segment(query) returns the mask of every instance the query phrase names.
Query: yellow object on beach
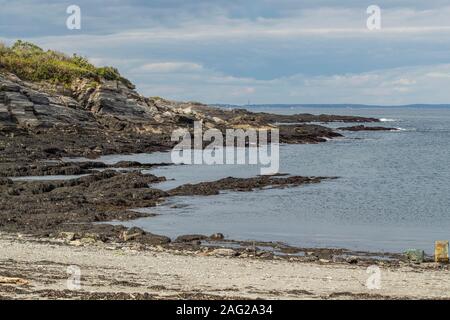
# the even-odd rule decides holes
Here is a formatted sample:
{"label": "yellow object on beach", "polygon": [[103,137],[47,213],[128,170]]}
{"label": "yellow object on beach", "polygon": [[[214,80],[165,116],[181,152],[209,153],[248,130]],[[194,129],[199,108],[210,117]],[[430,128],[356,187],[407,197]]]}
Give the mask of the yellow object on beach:
{"label": "yellow object on beach", "polygon": [[449,261],[449,241],[436,241],[435,244],[435,261],[437,262],[444,263],[448,263]]}

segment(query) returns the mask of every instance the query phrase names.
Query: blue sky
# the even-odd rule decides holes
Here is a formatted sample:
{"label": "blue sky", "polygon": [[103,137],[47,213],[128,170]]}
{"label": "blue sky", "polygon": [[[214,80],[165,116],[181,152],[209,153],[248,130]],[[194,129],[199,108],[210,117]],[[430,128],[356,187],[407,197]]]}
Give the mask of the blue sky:
{"label": "blue sky", "polygon": [[[385,1],[277,0],[238,1],[234,0],[171,0],[129,1],[107,0],[37,1],[33,0],[11,1],[0,0],[0,40],[9,44],[18,39],[30,40],[46,48],[84,55],[97,65],[113,65],[136,84],[141,93],[148,96],[160,96],[180,100],[193,100],[211,103],[246,104],[249,100],[253,103],[356,103],[389,105],[417,103],[450,103],[450,1],[396,0]],[[382,8],[382,30],[371,31],[366,28],[367,7],[374,4]],[[72,4],[80,6],[82,14],[82,30],[68,30],[65,23],[68,16],[65,9]]]}

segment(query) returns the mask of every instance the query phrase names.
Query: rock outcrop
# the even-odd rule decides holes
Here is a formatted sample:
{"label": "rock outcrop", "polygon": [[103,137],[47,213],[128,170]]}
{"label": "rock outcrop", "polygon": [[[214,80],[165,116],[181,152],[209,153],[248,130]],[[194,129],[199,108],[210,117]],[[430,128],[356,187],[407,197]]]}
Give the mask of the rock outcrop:
{"label": "rock outcrop", "polygon": [[347,131],[399,131],[399,129],[395,128],[384,127],[380,126],[371,126],[357,125],[359,126],[343,127],[338,128],[338,130]]}
{"label": "rock outcrop", "polygon": [[241,109],[232,110],[217,108],[194,102],[178,102],[157,98],[148,98],[137,93],[133,86],[118,80],[104,80],[95,83],[89,79],[79,79],[71,83],[70,87],[41,82],[37,83],[22,80],[13,74],[0,69],[0,147],[1,155],[0,162],[22,160],[26,161],[39,159],[58,158],[62,156],[79,156],[96,157],[102,154],[133,152],[148,152],[168,149],[175,144],[169,140],[171,133],[178,128],[187,128],[192,130],[194,121],[202,121],[204,128],[216,128],[222,131],[231,128],[254,128],[265,129],[277,127],[281,128],[280,140],[285,143],[317,143],[340,135],[332,130],[322,126],[309,124],[306,122],[326,122],[335,121],[358,122],[373,122],[377,119],[356,117],[301,114],[287,116],[264,113],[256,113]]}

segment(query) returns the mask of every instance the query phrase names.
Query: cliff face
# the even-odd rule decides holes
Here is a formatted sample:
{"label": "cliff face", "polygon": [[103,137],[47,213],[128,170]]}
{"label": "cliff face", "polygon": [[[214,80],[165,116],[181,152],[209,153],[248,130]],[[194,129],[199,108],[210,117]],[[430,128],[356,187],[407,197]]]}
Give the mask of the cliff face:
{"label": "cliff face", "polygon": [[70,88],[58,87],[43,83],[35,83],[22,81],[12,73],[0,75],[0,128],[7,129],[43,130],[56,127],[75,126],[86,128],[99,128],[119,130],[160,132],[163,126],[176,126],[179,119],[179,111],[174,104],[168,102],[156,101],[142,96],[119,81],[110,81],[104,80],[98,84],[93,84],[85,79],[76,80]]}
{"label": "cliff face", "polygon": [[172,144],[170,140],[170,133],[177,128],[190,126],[195,120],[203,119],[208,126],[213,127],[215,122],[206,115],[192,111],[193,104],[173,102],[161,99],[151,99],[138,94],[135,90],[116,80],[103,80],[94,84],[88,79],[80,79],[73,82],[70,88],[54,85],[44,82],[38,83],[23,81],[13,73],[0,73],[0,151],[3,151],[2,160],[9,155],[13,158],[21,157],[44,158],[55,156],[94,156],[105,153],[139,152],[152,151],[169,148]]}

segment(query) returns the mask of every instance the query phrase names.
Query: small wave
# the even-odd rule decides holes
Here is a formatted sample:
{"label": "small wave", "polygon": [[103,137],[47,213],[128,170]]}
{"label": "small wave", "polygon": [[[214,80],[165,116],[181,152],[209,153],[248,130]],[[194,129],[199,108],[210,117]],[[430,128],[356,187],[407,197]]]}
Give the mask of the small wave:
{"label": "small wave", "polygon": [[408,129],[404,128],[399,127],[395,128],[396,130],[397,131],[409,131],[407,132],[417,131],[417,129],[415,128],[406,128]]}
{"label": "small wave", "polygon": [[379,121],[384,122],[395,122],[399,120],[387,118],[380,118]]}

